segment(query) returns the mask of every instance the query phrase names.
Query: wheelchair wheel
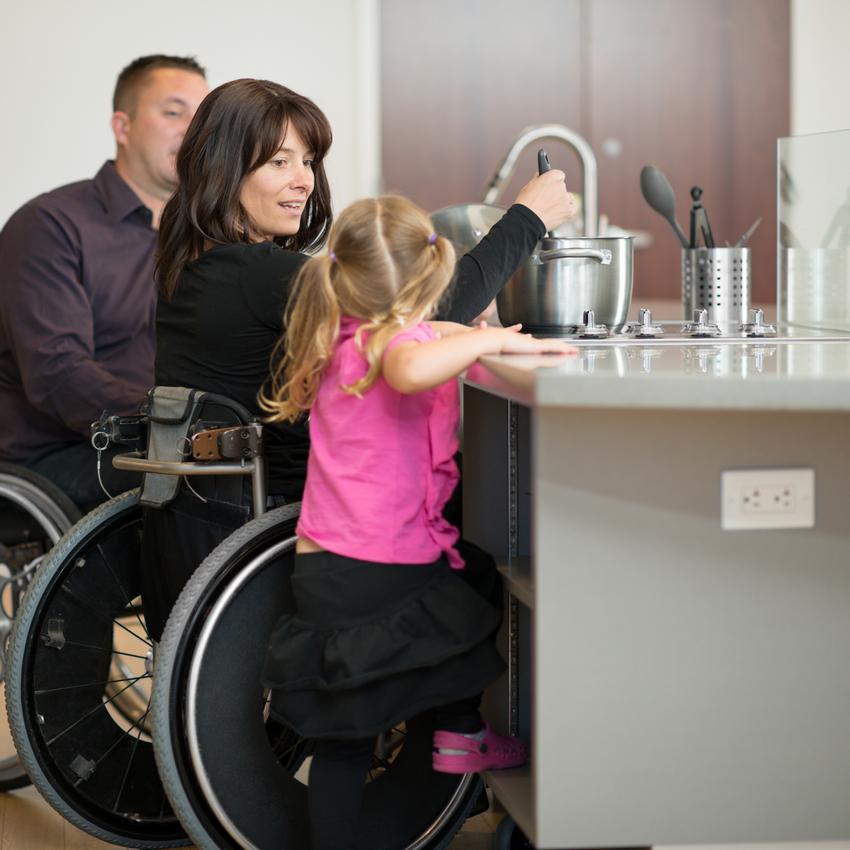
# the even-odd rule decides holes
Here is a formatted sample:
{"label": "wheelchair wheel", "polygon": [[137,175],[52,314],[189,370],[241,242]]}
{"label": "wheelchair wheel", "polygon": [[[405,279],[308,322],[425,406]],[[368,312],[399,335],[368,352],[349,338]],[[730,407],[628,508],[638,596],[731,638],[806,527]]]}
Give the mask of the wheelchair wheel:
{"label": "wheelchair wheel", "polygon": [[[0,689],[4,688],[7,640],[23,594],[36,568],[46,553],[69,527],[80,518],[79,512],[71,500],[48,480],[24,467],[0,462]],[[0,729],[0,792],[26,786],[30,781],[13,745],[11,734],[7,727]]]}
{"label": "wheelchair wheel", "polygon": [[106,841],[130,847],[169,847],[189,843],[168,802],[157,772],[147,724],[153,650],[139,600],[139,558],[142,515],[136,489],[105,503],[70,529],[43,560],[18,611],[9,644],[6,700],[10,726],[18,752],[38,790],[61,815],[83,830]]}
{"label": "wheelchair wheel", "polygon": [[[301,850],[310,846],[305,777],[311,743],[273,722],[268,716],[267,697],[260,680],[267,639],[278,616],[293,605],[287,580],[292,568],[298,505],[275,509],[233,533],[203,562],[184,589],[170,617],[157,654],[153,704],[154,747],[164,785],[185,828],[199,849],[252,848],[259,850]],[[432,711],[381,735],[366,790],[361,826],[361,846],[366,850],[414,850],[446,848],[483,790],[477,775],[452,776],[431,771]]]}

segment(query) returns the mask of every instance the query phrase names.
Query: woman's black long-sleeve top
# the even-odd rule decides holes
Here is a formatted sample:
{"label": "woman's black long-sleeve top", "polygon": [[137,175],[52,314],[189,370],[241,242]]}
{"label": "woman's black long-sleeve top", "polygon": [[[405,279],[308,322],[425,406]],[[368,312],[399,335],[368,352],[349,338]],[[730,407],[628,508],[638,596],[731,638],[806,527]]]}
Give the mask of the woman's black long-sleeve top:
{"label": "woman's black long-sleeve top", "polygon": [[[269,378],[271,353],[282,332],[282,317],[294,276],[308,256],[282,249],[270,241],[256,244],[242,243],[216,246],[186,266],[171,301],[160,299],[157,307],[155,380],[157,385],[193,387],[230,397],[259,415],[258,390]],[[454,284],[440,318],[466,324],[482,312],[543,236],[546,227],[532,211],[521,205],[514,205],[475,248],[459,259]],[[266,428],[266,451],[269,473],[269,492],[293,499],[300,499],[306,474],[309,439],[305,422],[275,424]]]}

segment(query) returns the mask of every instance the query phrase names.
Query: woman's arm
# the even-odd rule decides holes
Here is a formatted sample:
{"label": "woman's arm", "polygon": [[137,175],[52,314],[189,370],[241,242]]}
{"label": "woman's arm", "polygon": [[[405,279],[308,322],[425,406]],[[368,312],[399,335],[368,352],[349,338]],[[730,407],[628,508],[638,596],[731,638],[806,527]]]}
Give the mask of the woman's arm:
{"label": "woman's arm", "polygon": [[553,170],[532,179],[520,192],[514,204],[481,242],[458,261],[450,302],[438,318],[466,324],[483,312],[504,285],[528,257],[547,230],[552,229],[575,215],[576,207],[573,196],[566,191],[563,171]]}
{"label": "woman's arm", "polygon": [[382,373],[387,383],[397,391],[406,394],[421,392],[436,387],[461,373],[482,355],[499,353],[572,354],[577,350],[559,339],[538,339],[504,328],[479,328],[467,333],[457,333],[427,342],[403,342],[387,351],[383,358]]}

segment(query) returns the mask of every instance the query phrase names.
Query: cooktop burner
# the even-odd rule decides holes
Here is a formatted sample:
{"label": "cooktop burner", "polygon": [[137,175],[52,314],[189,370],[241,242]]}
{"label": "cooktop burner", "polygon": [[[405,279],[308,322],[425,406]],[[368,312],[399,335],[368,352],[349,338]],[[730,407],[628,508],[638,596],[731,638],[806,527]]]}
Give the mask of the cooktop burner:
{"label": "cooktop burner", "polygon": [[694,321],[674,320],[654,321],[648,309],[640,308],[638,321],[612,328],[596,323],[592,311],[585,311],[583,325],[556,328],[524,326],[524,331],[538,337],[567,339],[572,343],[582,346],[603,345],[688,345],[755,342],[785,343],[807,341],[850,341],[850,332],[784,325],[773,325],[765,322],[761,309],[753,311],[750,322],[742,324],[738,322],[713,323],[708,320],[706,311],[695,311]]}

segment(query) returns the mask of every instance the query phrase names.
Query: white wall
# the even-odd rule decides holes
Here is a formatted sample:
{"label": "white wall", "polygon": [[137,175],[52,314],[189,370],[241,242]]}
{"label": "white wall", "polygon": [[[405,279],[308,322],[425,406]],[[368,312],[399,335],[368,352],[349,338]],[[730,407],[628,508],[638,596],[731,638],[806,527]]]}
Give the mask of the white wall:
{"label": "white wall", "polygon": [[[111,95],[117,73],[132,58],[154,52],[196,55],[207,68],[210,86],[241,76],[265,77],[283,83],[313,98],[329,116],[336,138],[327,164],[336,208],[380,190],[379,0],[204,0],[138,0],[134,3],[118,3],[113,0],[11,0],[4,2],[0,27],[0,225],[21,204],[41,191],[91,175],[115,150],[109,126]],[[795,135],[850,127],[850,0],[792,0],[791,131]]]}
{"label": "white wall", "polygon": [[846,0],[791,0],[791,134],[798,135],[850,128],[850,2]]}
{"label": "white wall", "polygon": [[0,225],[23,203],[38,193],[94,174],[104,160],[114,156],[114,142],[109,125],[112,92],[118,72],[133,58],[152,53],[194,55],[207,70],[210,87],[238,77],[267,78],[291,87],[314,100],[326,112],[334,132],[334,143],[327,164],[336,210],[360,196],[376,194],[379,178],[378,0],[242,0],[140,0],[131,4],[105,0],[12,0],[3,3],[0,31]]}

